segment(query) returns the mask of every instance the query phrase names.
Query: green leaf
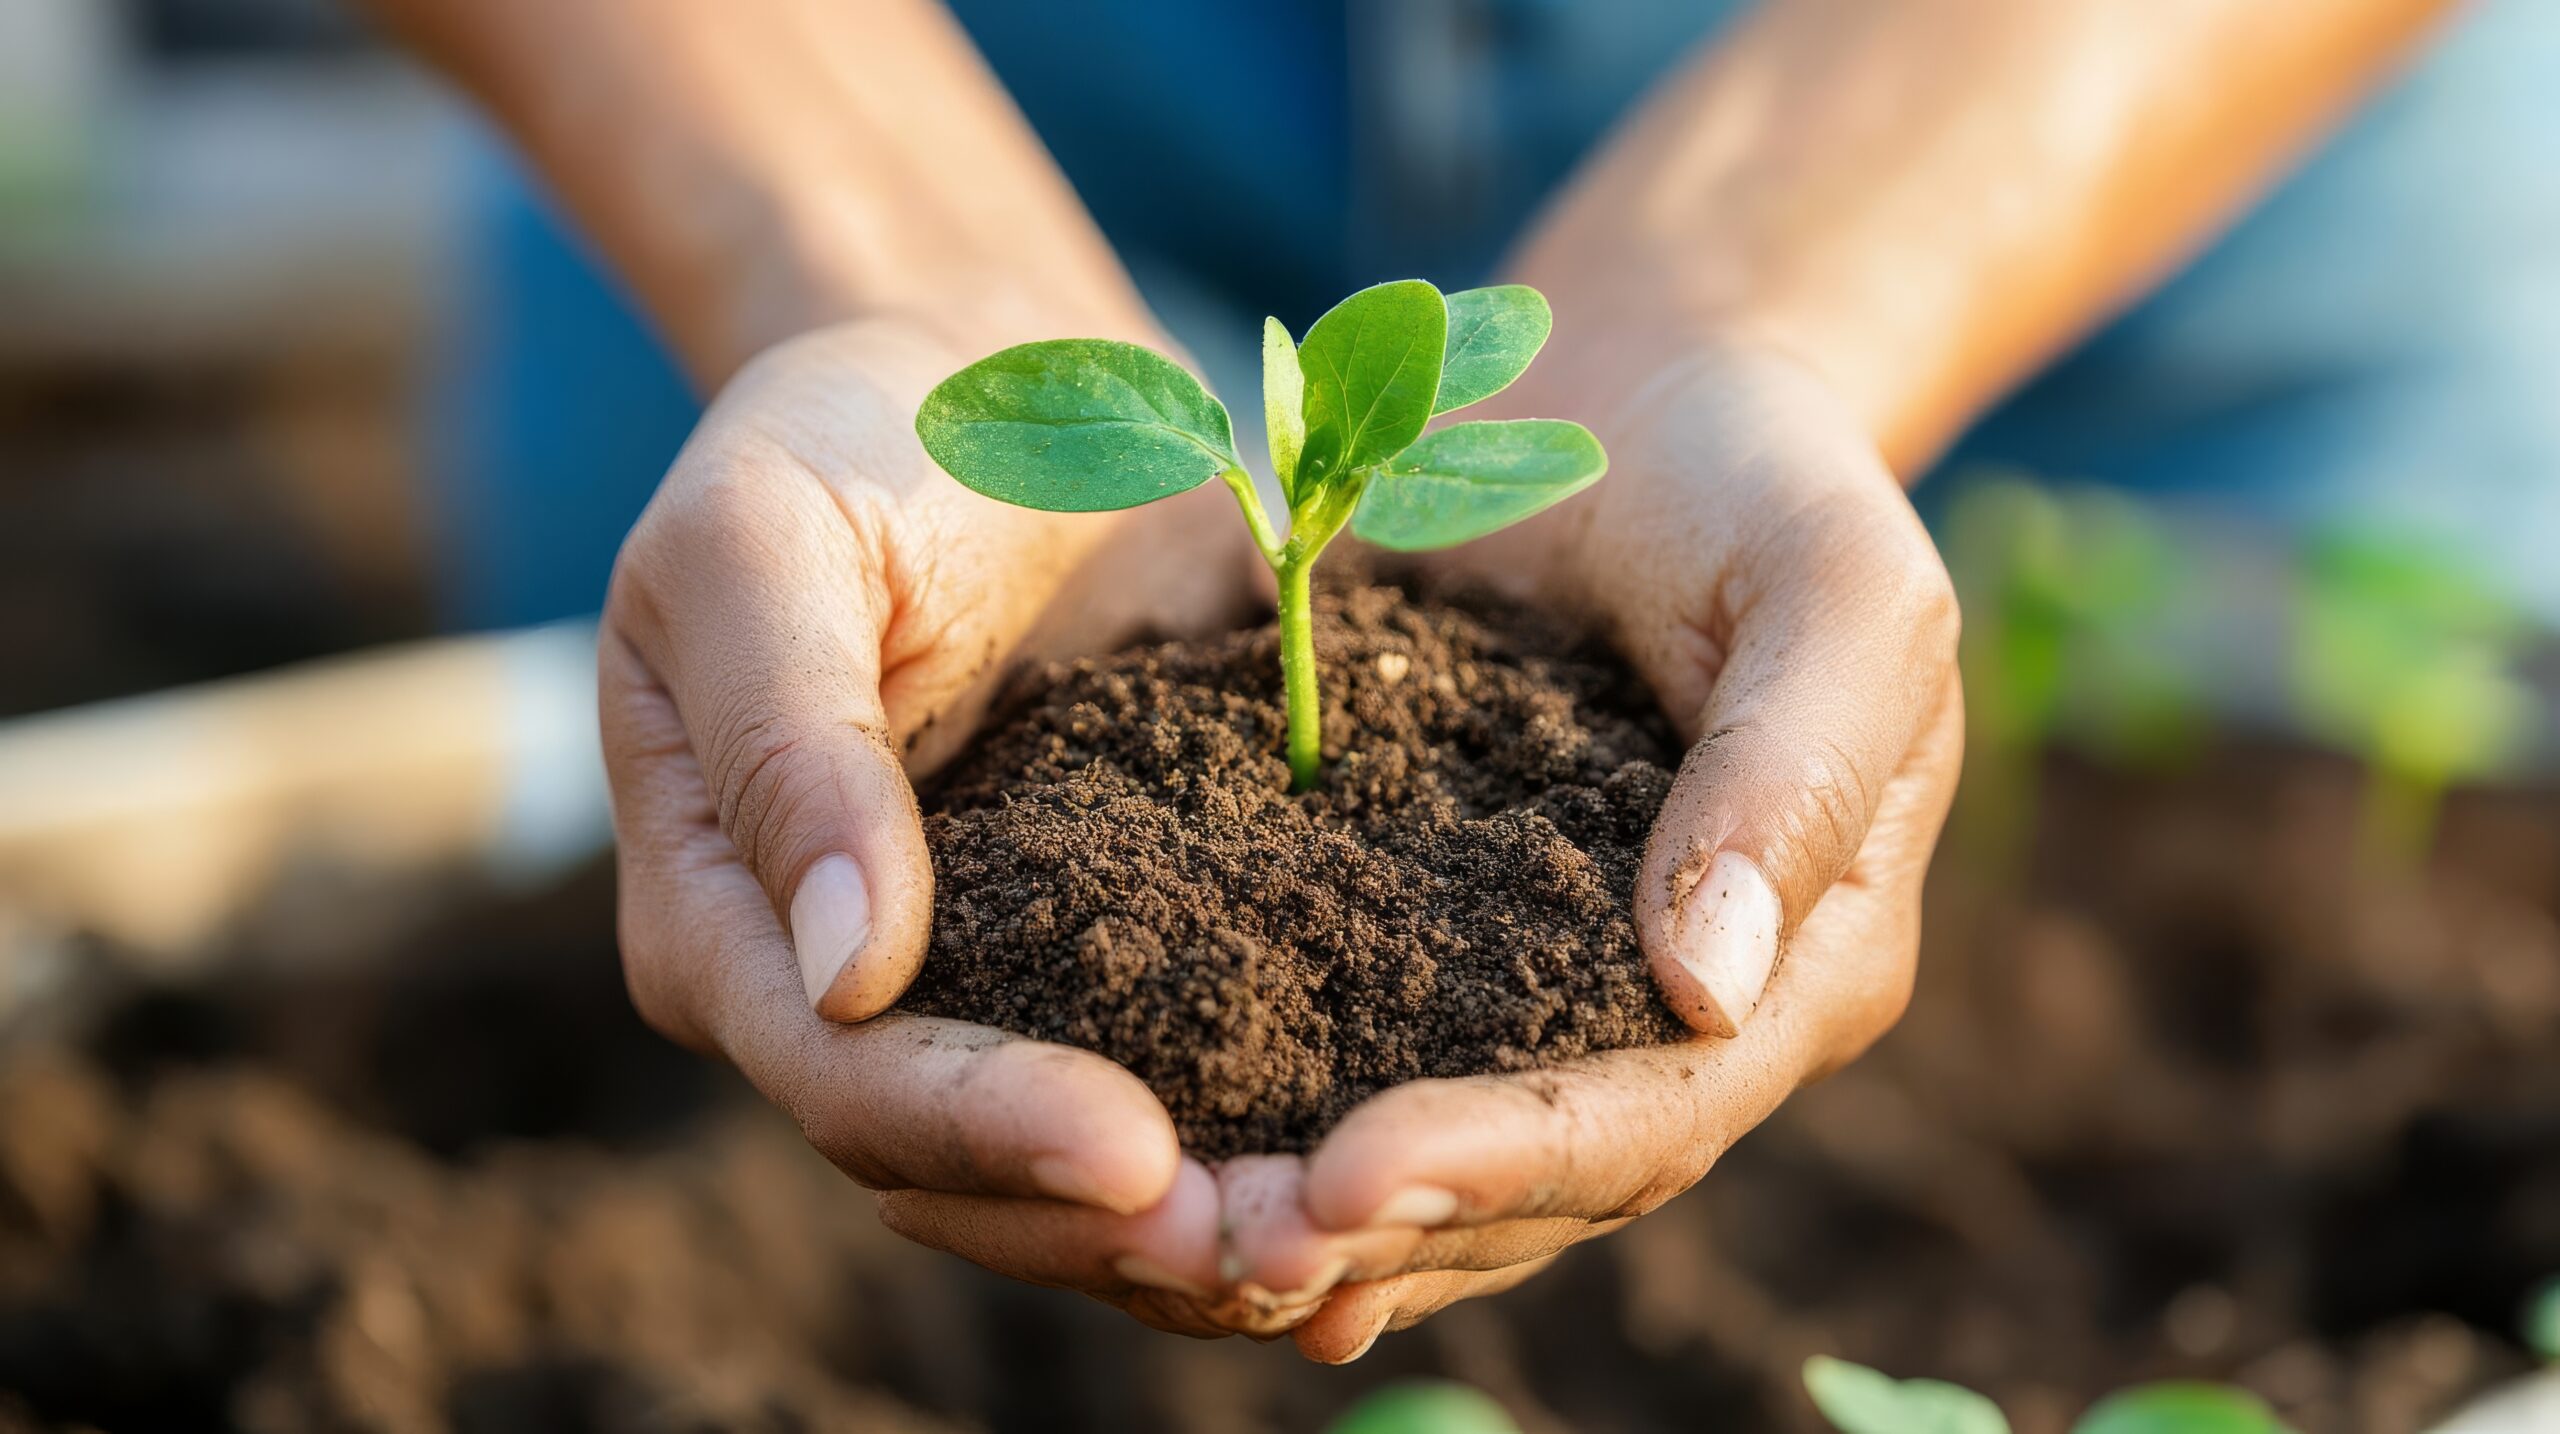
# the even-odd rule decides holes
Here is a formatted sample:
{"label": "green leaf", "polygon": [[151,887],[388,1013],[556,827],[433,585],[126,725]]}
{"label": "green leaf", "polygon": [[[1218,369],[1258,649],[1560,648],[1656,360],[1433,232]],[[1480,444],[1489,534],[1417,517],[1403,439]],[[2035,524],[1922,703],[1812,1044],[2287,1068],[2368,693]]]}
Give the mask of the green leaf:
{"label": "green leaf", "polygon": [[1366,1397],[1328,1427],[1327,1434],[1519,1434],[1519,1426],[1496,1400],[1471,1387],[1453,1381],[1412,1381],[1386,1387]]}
{"label": "green leaf", "polygon": [[2009,1434],[2009,1425],[1999,1409],[1986,1398],[1960,1386],[1932,1380],[1898,1381],[1865,1366],[1817,1355],[1805,1363],[1804,1378],[1808,1392],[1821,1412],[1843,1434]]}
{"label": "green leaf", "polygon": [[984,495],[1025,507],[1065,513],[1130,508],[1191,489],[1237,464],[1228,412],[1188,372],[1158,353],[1130,344],[1095,338],[1029,343],[1000,351],[955,373],[932,390],[918,411],[915,429],[929,455],[954,478]]}
{"label": "green leaf", "polygon": [[1304,414],[1307,433],[1296,490],[1301,501],[1321,484],[1399,453],[1418,438],[1433,412],[1447,337],[1447,311],[1439,292],[1426,282],[1408,279],[1365,288],[1342,301],[1310,327],[1298,355],[1305,378]]}
{"label": "green leaf", "polygon": [[1351,526],[1363,540],[1397,551],[1419,551],[1447,547],[1489,534],[1535,513],[1591,484],[1605,473],[1607,458],[1597,439],[1579,424],[1558,420],[1532,419],[1458,424],[1433,433],[1378,468],[1362,496]]}
{"label": "green leaf", "polygon": [[1306,437],[1305,382],[1297,349],[1288,332],[1276,317],[1266,317],[1263,338],[1263,393],[1269,451],[1283,496],[1293,507],[1296,501],[1295,476]]}
{"label": "green leaf", "polygon": [[2198,1382],[2160,1382],[2117,1392],[2090,1409],[2074,1427],[2073,1434],[2286,1434],[2285,1428],[2261,1399],[2245,1390]]}
{"label": "green leaf", "polygon": [[1448,340],[1434,412],[1445,413],[1487,398],[1508,386],[1524,372],[1549,337],[1553,318],[1546,299],[1533,287],[1515,284],[1467,290],[1447,296]]}
{"label": "green leaf", "polygon": [[2545,1361],[2560,1363],[2560,1276],[2543,1281],[2527,1298],[2523,1331],[2528,1348]]}

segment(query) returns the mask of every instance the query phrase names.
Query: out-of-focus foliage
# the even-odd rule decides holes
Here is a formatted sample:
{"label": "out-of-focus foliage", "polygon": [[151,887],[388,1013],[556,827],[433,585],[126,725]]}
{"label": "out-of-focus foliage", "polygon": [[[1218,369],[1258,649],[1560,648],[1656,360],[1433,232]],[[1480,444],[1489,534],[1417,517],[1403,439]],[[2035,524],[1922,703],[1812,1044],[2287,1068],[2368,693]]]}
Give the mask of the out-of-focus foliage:
{"label": "out-of-focus foliage", "polygon": [[1327,1434],[1520,1434],[1519,1426],[1496,1400],[1473,1387],[1452,1381],[1429,1380],[1395,1384],[1367,1396],[1328,1426]]}
{"label": "out-of-focus foliage", "polygon": [[2120,1391],[2092,1407],[2073,1428],[2073,1434],[2284,1434],[2285,1428],[2261,1399],[2242,1389],[2197,1382],[2162,1382]]}
{"label": "out-of-focus foliage", "polygon": [[[1927,1379],[1899,1380],[1858,1364],[1817,1355],[1805,1364],[1806,1388],[1821,1412],[1843,1434],[2010,1434],[2007,1419],[1988,1398],[1958,1385]],[[2128,1388],[2099,1401],[2073,1427],[2072,1434],[2290,1434],[2262,1400],[2245,1390],[2201,1382],[2169,1381]]]}
{"label": "out-of-focus foliage", "polygon": [[2363,834],[2373,854],[2404,860],[2425,846],[2443,791],[2453,783],[2506,775],[2516,769],[2537,718],[2538,700],[2513,667],[2532,630],[2524,615],[2482,576],[2402,535],[2355,529],[2328,534],[2305,549],[2295,572],[2296,630],[2290,679],[2297,716],[2312,734],[2363,757],[2374,779]]}
{"label": "out-of-focus foliage", "polygon": [[1947,513],[1945,550],[1966,616],[1961,663],[1968,709],[1969,771],[1957,836],[1994,870],[2011,868],[2032,826],[2038,764],[2045,749],[2060,740],[2121,765],[2154,766],[2172,763],[2193,750],[2204,734],[2202,685],[2188,640],[2200,584],[2194,565],[2164,526],[2128,498],[2101,490],[2043,485],[2017,478],[1982,478],[1965,486]]}
{"label": "out-of-focus foliage", "polygon": [[2043,485],[2007,478],[1976,481],[1956,499],[1948,514],[1948,554],[1966,616],[1965,672],[1972,730],[2007,744],[2039,747],[2061,735],[2119,760],[2140,761],[2176,756],[2200,732],[2200,686],[2175,642],[2184,601],[2195,591],[2196,573],[2172,535],[2130,498],[2102,490]]}
{"label": "out-of-focus foliage", "polygon": [[2560,1276],[2543,1281],[2528,1298],[2523,1323],[2523,1334],[2528,1347],[2545,1360],[2560,1363]]}
{"label": "out-of-focus foliage", "polygon": [[1843,1434],[2009,1434],[2010,1426],[1998,1407],[1984,1396],[1954,1384],[1928,1379],[1898,1380],[1865,1366],[1817,1355],[1807,1361],[1804,1371],[1805,1386],[1820,1411]]}

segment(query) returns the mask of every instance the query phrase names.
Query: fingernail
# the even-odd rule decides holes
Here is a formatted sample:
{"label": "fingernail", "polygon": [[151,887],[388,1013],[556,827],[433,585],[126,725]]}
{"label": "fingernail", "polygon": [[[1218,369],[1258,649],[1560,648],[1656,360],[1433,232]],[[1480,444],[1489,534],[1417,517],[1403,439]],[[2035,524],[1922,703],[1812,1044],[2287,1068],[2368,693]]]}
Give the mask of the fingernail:
{"label": "fingernail", "polygon": [[1208,1291],[1186,1280],[1146,1256],[1133,1254],[1117,1258],[1113,1263],[1114,1270],[1122,1278],[1136,1285],[1180,1294],[1194,1298],[1207,1298]]}
{"label": "fingernail", "polygon": [[1368,1222],[1370,1226],[1416,1226],[1434,1228],[1447,1223],[1455,1214],[1458,1202],[1454,1193],[1446,1189],[1424,1185],[1412,1185],[1398,1190],[1378,1206]]}
{"label": "fingernail", "polygon": [[1274,1292],[1255,1282],[1242,1282],[1236,1293],[1248,1304],[1265,1313],[1275,1313],[1299,1308],[1314,1303],[1339,1284],[1349,1268],[1348,1257],[1339,1257],[1327,1263],[1308,1283],[1294,1290]]}
{"label": "fingernail", "polygon": [[802,878],[790,904],[791,936],[809,1001],[817,1008],[844,968],[869,937],[871,922],[868,894],[859,865],[849,856],[840,853],[827,855],[812,866]]}
{"label": "fingernail", "polygon": [[1737,851],[1721,852],[1687,897],[1676,927],[1674,957],[1704,992],[1710,1035],[1734,1036],[1756,1006],[1767,983],[1777,955],[1780,909],[1776,893],[1755,862]]}
{"label": "fingernail", "polygon": [[1124,1203],[1111,1198],[1111,1194],[1080,1164],[1061,1155],[1045,1155],[1031,1158],[1027,1170],[1034,1186],[1047,1195],[1074,1203],[1116,1210]]}

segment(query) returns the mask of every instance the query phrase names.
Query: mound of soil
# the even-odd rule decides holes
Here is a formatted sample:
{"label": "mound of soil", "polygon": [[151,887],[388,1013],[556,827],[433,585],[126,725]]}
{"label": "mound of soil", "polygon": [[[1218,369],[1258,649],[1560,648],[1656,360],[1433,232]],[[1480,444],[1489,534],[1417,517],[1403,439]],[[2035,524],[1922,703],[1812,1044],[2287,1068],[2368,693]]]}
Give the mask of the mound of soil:
{"label": "mound of soil", "polygon": [[1638,862],[1679,754],[1649,694],[1607,650],[1538,614],[1478,596],[1452,602],[1364,586],[1317,597],[1316,646],[1324,677],[1327,770],[1315,792],[1289,794],[1276,634],[1270,627],[1206,643],[1158,645],[1048,670],[929,797],[926,828],[938,880],[931,952],[906,1007],[1090,1048],[1129,1066],[1165,1101],[1188,1148],[1205,1157],[1307,1149],[1354,1103],[1408,1079],[1515,1070],[1681,1035],[1653,988],[1629,917]]}

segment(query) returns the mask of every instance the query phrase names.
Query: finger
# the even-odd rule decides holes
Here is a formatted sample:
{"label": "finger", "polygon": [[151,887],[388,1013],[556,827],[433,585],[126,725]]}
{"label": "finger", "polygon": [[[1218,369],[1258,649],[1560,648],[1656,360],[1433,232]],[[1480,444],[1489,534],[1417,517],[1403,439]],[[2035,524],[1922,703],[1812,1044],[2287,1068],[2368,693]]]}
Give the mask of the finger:
{"label": "finger", "polygon": [[1197,1313],[1197,1304],[1213,1299],[1217,1280],[1219,1201],[1217,1182],[1203,1165],[1185,1159],[1164,1199],[1143,1211],[1125,1214],[1047,1201],[915,1191],[884,1192],[878,1203],[883,1224],[902,1236],[1014,1278],[1041,1285],[1078,1290],[1118,1304],[1149,1295],[1148,1309],[1158,1317],[1212,1331],[1217,1326]]}
{"label": "finger", "polygon": [[1340,1280],[1355,1255],[1332,1233],[1318,1229],[1307,1219],[1302,1198],[1304,1166],[1300,1156],[1244,1156],[1225,1162],[1216,1170],[1221,1197],[1221,1281],[1239,1301],[1263,1311],[1303,1306],[1321,1297]]}
{"label": "finger", "polygon": [[833,1021],[861,1020],[886,1008],[914,977],[929,939],[932,873],[918,812],[881,697],[883,639],[892,618],[884,524],[854,522],[824,481],[754,436],[730,431],[716,407],[627,541],[608,596],[607,621],[671,697],[726,838],[788,931],[806,1002]]}
{"label": "finger", "polygon": [[1455,1226],[1433,1231],[1412,1230],[1396,1247],[1377,1243],[1352,1260],[1341,1277],[1343,1286],[1420,1273],[1492,1271],[1545,1259],[1575,1244],[1614,1232],[1628,1220],[1590,1220],[1578,1217],[1543,1217],[1500,1221],[1478,1226]]}
{"label": "finger", "polygon": [[1891,1026],[1907,1000],[1918,940],[1918,896],[1928,850],[1944,817],[1961,743],[1961,707],[1952,689],[1877,820],[1878,848],[1871,875],[1833,888],[1807,920],[1754,1021],[1734,1038],[1625,1050],[1551,1069],[1469,1079],[1419,1081],[1389,1089],[1353,1110],[1307,1160],[1303,1198],[1311,1222],[1333,1232],[1416,1224],[1428,1228],[1542,1217],[1616,1219],[1643,1213],[1685,1188],[1802,1082],[1847,1060]]}
{"label": "finger", "polygon": [[1753,568],[1776,573],[1733,620],[1730,644],[1693,726],[1703,735],[1686,757],[1648,843],[1638,885],[1637,922],[1658,983],[1674,1010],[1701,1033],[1730,1037],[1758,1006],[1785,934],[1796,929],[1854,862],[1891,780],[1935,707],[1952,673],[1956,610],[1942,567],[1908,505],[1880,476],[1869,494],[1814,505],[1750,560]]}
{"label": "finger", "polygon": [[792,1114],[823,1153],[865,1185],[1059,1198],[1129,1213],[1155,1205],[1170,1187],[1180,1153],[1171,1121],[1156,1098],[1128,1070],[1099,1056],[956,1022],[895,1015],[848,1027],[823,1020],[808,1006],[787,939],[769,903],[719,828],[672,703],[609,630],[600,651],[601,706],[618,836],[620,925],[626,975],[635,1004],[652,1025],[683,1042],[723,1053],[769,1098]]}
{"label": "finger", "polygon": [[1291,1336],[1303,1355],[1319,1363],[1346,1364],[1363,1357],[1383,1334],[1409,1328],[1461,1300],[1500,1293],[1517,1286],[1552,1264],[1551,1258],[1494,1271],[1421,1274],[1341,1287],[1316,1315],[1299,1325]]}
{"label": "finger", "polygon": [[[1733,556],[1710,591],[1645,588],[1619,596],[1645,615],[1627,628],[1629,653],[1693,743],[1657,820],[1639,877],[1635,918],[1658,983],[1671,1007],[1699,1032],[1729,1037],[1755,1009],[1785,940],[1852,866],[1893,776],[1934,713],[1954,670],[1957,608],[1943,565],[1903,493],[1872,451],[1847,436],[1809,448],[1803,432],[1854,434],[1850,426],[1812,422],[1803,410],[1822,399],[1769,386],[1750,403],[1683,418],[1743,429],[1715,434],[1714,451],[1751,450],[1755,431],[1767,429],[1763,450],[1789,456],[1744,465],[1729,486],[1764,489],[1744,508],[1778,514],[1766,530],[1725,537]],[[1675,511],[1645,525],[1620,567],[1650,573],[1682,569],[1643,565],[1658,544],[1691,538],[1698,523]],[[1647,464],[1677,472],[1692,438],[1675,424]],[[1691,506],[1728,514],[1733,496],[1673,490]]]}

